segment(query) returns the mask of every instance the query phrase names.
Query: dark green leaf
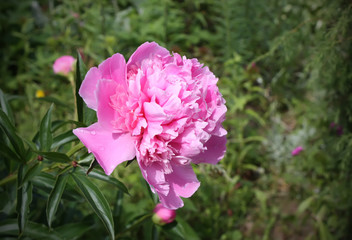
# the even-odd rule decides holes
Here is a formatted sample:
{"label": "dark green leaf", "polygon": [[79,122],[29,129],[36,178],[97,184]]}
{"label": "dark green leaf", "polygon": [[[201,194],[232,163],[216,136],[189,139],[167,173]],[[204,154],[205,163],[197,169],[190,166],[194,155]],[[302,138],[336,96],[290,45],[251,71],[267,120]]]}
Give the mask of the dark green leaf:
{"label": "dark green leaf", "polygon": [[41,173],[33,178],[31,182],[37,187],[44,189],[50,189],[50,191],[53,187],[55,182],[55,178],[50,174],[43,172],[41,172]]}
{"label": "dark green leaf", "polygon": [[71,240],[78,239],[85,233],[89,231],[92,227],[83,223],[71,223],[69,224],[68,224],[55,228],[55,231],[59,233],[62,239],[69,239]]}
{"label": "dark green leaf", "polygon": [[84,124],[88,126],[97,121],[96,111],[92,110],[93,109],[88,108],[86,104],[84,104],[83,108],[83,112]]}
{"label": "dark green leaf", "polygon": [[183,228],[179,225],[177,221],[175,221],[166,225],[161,228],[163,233],[169,237],[171,239],[179,240],[183,240],[186,239],[184,233]]}
{"label": "dark green leaf", "polygon": [[[99,170],[95,169],[94,170],[90,172],[87,176],[90,177],[107,182],[114,185],[122,191],[127,194],[129,194],[127,187],[120,181],[117,179],[113,177],[107,175],[103,172]],[[85,174],[85,168],[81,168],[83,169],[77,169],[77,171],[76,172],[82,175]]]}
{"label": "dark green leaf", "polygon": [[20,187],[24,185],[26,182],[30,181],[33,177],[38,175],[42,169],[43,167],[43,163],[38,161],[39,162],[35,163],[31,168],[30,167],[23,178],[22,183],[21,182]]}
{"label": "dark green leaf", "polygon": [[53,220],[57,210],[57,208],[61,199],[61,197],[65,188],[67,180],[69,175],[65,174],[64,174],[57,176],[57,178],[54,187],[51,192],[48,199],[46,211],[47,219],[49,227],[51,227],[51,224]]}
{"label": "dark green leaf", "polygon": [[136,159],[134,159],[127,161],[127,162],[125,166],[126,167],[127,167]]}
{"label": "dark green leaf", "polygon": [[79,95],[79,93],[78,93],[82,82],[85,76],[86,72],[86,68],[79,52],[77,52],[76,72],[75,87],[76,109],[77,107],[78,122],[83,122],[83,104],[84,106],[83,100]]}
{"label": "dark green leaf", "polygon": [[71,160],[66,154],[57,152],[36,152],[40,155],[44,157],[44,159],[46,159],[53,162],[69,163]]}
{"label": "dark green leaf", "polygon": [[113,216],[117,218],[118,220],[121,215],[122,211],[122,207],[123,197],[124,196],[123,192],[119,190],[118,192],[117,190],[117,193],[114,207]]}
{"label": "dark green leaf", "polygon": [[88,126],[84,124],[83,123],[71,120],[64,121],[60,120],[56,120],[52,122],[52,132],[54,132],[61,128],[62,127],[69,124],[73,124],[77,126],[78,127],[84,127]]}
{"label": "dark green leaf", "polygon": [[15,123],[12,111],[7,99],[6,96],[0,88],[0,102],[1,108],[8,117],[11,123],[13,124]]}
{"label": "dark green leaf", "polygon": [[0,108],[0,125],[8,137],[12,145],[21,158],[22,159],[23,159],[25,152],[23,143],[21,139],[16,133],[14,126],[11,123],[11,122],[5,113]]}
{"label": "dark green leaf", "polygon": [[25,169],[26,167],[23,165],[21,165],[18,172],[18,179],[17,200],[17,205],[16,209],[18,214],[18,225],[19,233],[21,234],[25,228],[27,222],[29,209],[29,206],[32,200],[32,186],[31,182],[27,182],[22,185],[22,187],[19,187],[19,184],[23,181]]}
{"label": "dark green leaf", "polygon": [[80,175],[76,174],[72,174],[73,179],[74,179],[77,184],[77,185],[92,208],[102,221],[106,227],[109,233],[111,238],[113,239],[115,238],[114,231],[114,224],[111,210],[109,205],[103,194],[101,192],[98,187],[94,185],[91,181],[89,181],[87,177]]}
{"label": "dark green leaf", "polygon": [[63,145],[70,142],[74,141],[78,139],[73,133],[72,130],[70,130],[66,132],[57,136],[53,139],[52,149],[54,149]]}
{"label": "dark green leaf", "polygon": [[[56,232],[54,231],[49,231],[49,230],[46,226],[36,223],[32,222],[28,222],[27,226],[23,233],[24,236],[34,239],[53,240],[62,240],[61,236]],[[19,229],[15,219],[10,219],[0,223],[0,235],[7,236],[18,236],[18,233]]]}
{"label": "dark green leaf", "polygon": [[51,105],[51,106],[44,117],[43,118],[41,122],[39,136],[40,150],[42,151],[46,151],[50,150],[52,144],[53,138],[52,140],[51,125],[51,115],[53,107],[53,105]]}
{"label": "dark green leaf", "polygon": [[12,149],[8,147],[5,143],[1,143],[3,144],[0,144],[0,154],[6,158],[10,160],[14,160],[20,162],[21,162],[20,158],[16,153],[12,151]]}
{"label": "dark green leaf", "polygon": [[95,167],[99,165],[100,164],[96,161],[95,157],[91,162],[89,167],[86,173],[88,175]]}

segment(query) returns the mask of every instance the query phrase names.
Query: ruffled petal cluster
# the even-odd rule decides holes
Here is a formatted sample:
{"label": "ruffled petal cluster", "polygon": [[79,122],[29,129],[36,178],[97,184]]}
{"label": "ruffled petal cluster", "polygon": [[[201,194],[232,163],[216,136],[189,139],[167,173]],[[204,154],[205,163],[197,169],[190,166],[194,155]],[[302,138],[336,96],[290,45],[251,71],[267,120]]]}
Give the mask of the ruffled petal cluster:
{"label": "ruffled petal cluster", "polygon": [[225,101],[220,93],[216,84],[218,80],[208,68],[199,63],[197,59],[188,59],[176,53],[172,55],[164,48],[153,42],[148,42],[141,45],[132,55],[127,63],[122,55],[116,54],[102,62],[98,67],[94,67],[89,70],[81,86],[79,93],[89,107],[97,111],[98,122],[86,128],[75,129],[74,133],[94,155],[106,174],[110,174],[121,162],[136,158],[143,175],[164,206],[171,209],[176,209],[183,206],[183,202],[180,197],[190,197],[198,188],[200,184],[190,164],[206,163],[215,164],[223,158],[226,150],[226,131],[222,126],[226,111]]}

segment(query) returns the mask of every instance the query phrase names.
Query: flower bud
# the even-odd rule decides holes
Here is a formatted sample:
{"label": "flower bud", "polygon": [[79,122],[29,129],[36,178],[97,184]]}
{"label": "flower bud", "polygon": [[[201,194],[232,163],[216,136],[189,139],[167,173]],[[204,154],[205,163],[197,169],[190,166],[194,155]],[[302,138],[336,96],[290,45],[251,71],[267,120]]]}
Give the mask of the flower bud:
{"label": "flower bud", "polygon": [[176,216],[176,210],[172,210],[164,207],[164,206],[160,203],[156,205],[153,212],[155,213],[152,218],[152,219],[154,223],[160,225],[164,225],[173,222]]}
{"label": "flower bud", "polygon": [[67,76],[72,70],[73,72],[73,63],[75,62],[75,58],[74,58],[71,56],[62,56],[58,58],[54,61],[53,68],[54,73],[59,74],[60,74]]}
{"label": "flower bud", "polygon": [[300,154],[300,152],[304,150],[302,146],[300,146],[296,147],[293,151],[292,149],[291,155],[293,156],[297,156],[296,155]]}

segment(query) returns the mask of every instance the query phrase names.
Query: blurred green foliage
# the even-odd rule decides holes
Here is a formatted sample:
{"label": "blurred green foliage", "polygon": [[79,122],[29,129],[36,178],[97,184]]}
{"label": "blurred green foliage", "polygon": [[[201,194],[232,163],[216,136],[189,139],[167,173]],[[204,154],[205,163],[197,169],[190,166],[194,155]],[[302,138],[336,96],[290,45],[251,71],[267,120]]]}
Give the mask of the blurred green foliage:
{"label": "blurred green foliage", "polygon": [[[225,127],[228,131],[228,150],[225,158],[216,166],[193,166],[202,184],[197,193],[190,199],[185,199],[185,207],[178,211],[177,226],[155,227],[148,217],[155,204],[155,199],[151,198],[136,164],[118,167],[110,178],[102,179],[99,170],[94,170],[95,177],[87,178],[101,190],[112,210],[115,232],[122,239],[192,239],[219,239],[223,240],[258,239],[352,239],[352,43],[352,3],[346,0],[284,0],[217,0],[170,0],[156,1],[126,0],[80,1],[60,0],[21,1],[1,1],[0,6],[0,60],[1,108],[10,123],[2,122],[0,158],[2,163],[0,169],[0,236],[15,239],[23,229],[23,239],[88,239],[107,238],[109,234],[91,202],[81,197],[96,191],[79,188],[82,181],[79,171],[62,183],[58,176],[73,166],[64,160],[69,157],[87,170],[93,158],[82,149],[71,149],[79,143],[70,131],[78,122],[64,122],[60,120],[75,120],[73,80],[53,74],[52,63],[60,56],[81,54],[83,61],[88,68],[96,65],[117,51],[128,57],[143,41],[154,41],[174,52],[197,58],[208,66],[219,78],[220,89],[227,102],[228,111]],[[51,153],[39,152],[45,157],[41,165],[27,140],[31,140],[43,151],[50,146],[39,146],[44,138],[52,138]],[[292,157],[290,152],[300,144],[305,149],[300,155]],[[51,119],[43,118],[51,103],[55,104]],[[47,205],[57,206],[55,217],[46,212]],[[44,90],[46,98],[37,98],[35,95],[37,90]],[[53,192],[59,194],[61,187],[65,189],[56,203]],[[118,179],[125,183],[131,195],[123,194],[124,186]],[[9,124],[15,124],[17,133],[10,132]],[[51,129],[42,127],[51,123]],[[51,216],[48,223],[47,214]]]}

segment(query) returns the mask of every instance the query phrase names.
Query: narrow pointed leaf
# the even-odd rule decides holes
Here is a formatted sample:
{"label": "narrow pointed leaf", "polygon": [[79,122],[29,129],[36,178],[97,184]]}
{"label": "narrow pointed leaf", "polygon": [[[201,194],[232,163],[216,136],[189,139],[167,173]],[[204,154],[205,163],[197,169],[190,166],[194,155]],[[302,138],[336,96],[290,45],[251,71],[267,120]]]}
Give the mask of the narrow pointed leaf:
{"label": "narrow pointed leaf", "polygon": [[57,178],[54,187],[51,192],[48,199],[46,211],[47,219],[49,227],[50,227],[55,215],[60,201],[67,182],[68,176],[70,175],[64,174],[57,176]]}
{"label": "narrow pointed leaf", "polygon": [[[57,240],[64,239],[58,233],[57,231],[51,231],[45,226],[44,225],[32,222],[28,222],[28,227],[24,230],[23,235],[32,239],[40,239],[53,240]],[[16,219],[11,219],[0,222],[0,236],[18,236],[18,233],[19,229],[17,224]]]}
{"label": "narrow pointed leaf", "polygon": [[65,144],[79,139],[73,134],[72,130],[70,130],[64,133],[59,135],[53,139],[53,143],[51,147],[53,149],[54,149],[61,146]]}
{"label": "narrow pointed leaf", "polygon": [[[117,179],[111,176],[107,175],[103,172],[99,170],[95,169],[91,171],[88,173],[87,171],[87,176],[93,178],[115,185],[118,188],[123,192],[127,194],[129,194],[127,187],[120,181]],[[82,175],[85,174],[84,170],[82,169],[77,169],[77,171],[76,172]]]}
{"label": "narrow pointed leaf", "polygon": [[[19,233],[22,234],[25,228],[27,222],[29,210],[29,206],[32,200],[32,184],[29,182],[27,182],[22,185],[22,187],[18,187],[17,192],[17,205],[16,209],[18,214],[18,225]],[[18,184],[19,184],[23,181],[23,177],[25,172],[25,166],[23,165],[19,167],[18,176]]]}
{"label": "narrow pointed leaf", "polygon": [[22,160],[25,154],[24,145],[21,139],[16,133],[15,128],[11,123],[11,122],[5,113],[0,108],[0,125],[2,129],[3,129],[10,141],[15,151],[18,153]]}
{"label": "narrow pointed leaf", "polygon": [[8,117],[11,123],[13,124],[15,123],[12,111],[7,99],[6,98],[6,97],[3,91],[0,88],[0,104],[1,108]]}
{"label": "narrow pointed leaf", "polygon": [[103,194],[101,192],[98,187],[93,184],[87,177],[77,174],[72,174],[72,176],[78,187],[81,191],[88,202],[94,211],[99,217],[102,221],[106,227],[110,235],[111,239],[115,239],[114,229],[114,225],[112,213],[109,205]]}
{"label": "narrow pointed leaf", "polygon": [[57,152],[36,152],[40,155],[44,157],[44,159],[54,162],[56,162],[67,163],[71,161],[70,159],[66,154]]}
{"label": "narrow pointed leaf", "polygon": [[53,138],[52,140],[51,123],[51,117],[53,106],[52,104],[51,106],[44,117],[43,118],[41,122],[39,136],[40,150],[42,151],[46,151],[50,150],[52,144]]}
{"label": "narrow pointed leaf", "polygon": [[84,78],[86,73],[86,68],[79,52],[77,52],[76,72],[75,87],[75,94],[77,111],[78,119],[79,122],[83,122],[83,104],[84,106],[83,99],[78,95],[79,89]]}
{"label": "narrow pointed leaf", "polygon": [[38,175],[41,171],[43,167],[43,163],[42,162],[38,162],[35,164],[30,168],[28,170],[23,178],[22,183],[21,182],[20,187],[22,187],[26,182],[30,181],[33,177]]}
{"label": "narrow pointed leaf", "polygon": [[18,162],[21,162],[21,160],[19,156],[10,148],[6,145],[4,144],[6,143],[2,143],[1,145],[0,143],[0,154],[6,158],[10,160],[14,160]]}

